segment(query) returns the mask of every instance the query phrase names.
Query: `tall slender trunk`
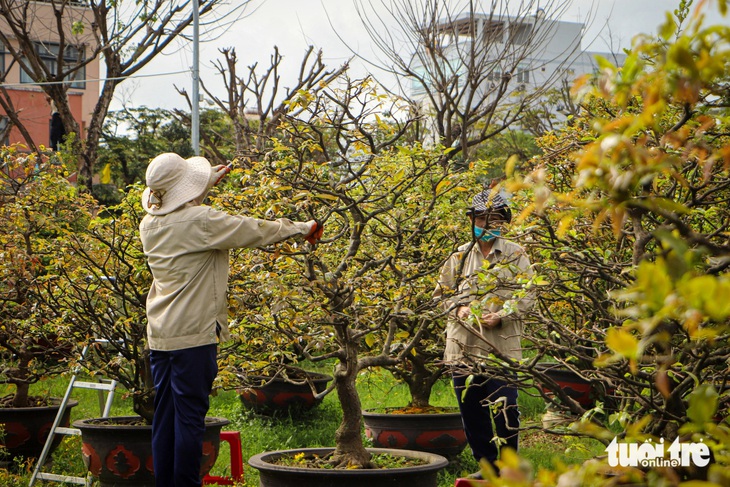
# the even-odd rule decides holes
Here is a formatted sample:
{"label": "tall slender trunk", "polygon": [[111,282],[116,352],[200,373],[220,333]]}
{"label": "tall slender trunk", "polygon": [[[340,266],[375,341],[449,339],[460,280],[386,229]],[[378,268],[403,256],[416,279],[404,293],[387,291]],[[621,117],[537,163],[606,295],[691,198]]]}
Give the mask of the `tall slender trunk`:
{"label": "tall slender trunk", "polygon": [[370,467],[370,455],[364,447],[361,434],[362,412],[361,402],[356,387],[356,381],[358,373],[358,344],[352,340],[352,335],[349,331],[347,325],[337,325],[342,328],[339,331],[340,336],[346,337],[343,344],[345,349],[345,356],[339,363],[334,375],[336,389],[343,414],[343,419],[335,435],[336,448],[332,460],[340,466],[356,466],[365,468]]}
{"label": "tall slender trunk", "polygon": [[94,168],[98,155],[99,143],[104,121],[112,101],[115,89],[119,81],[112,80],[105,81],[99,98],[95,106],[86,134],[85,143],[81,149],[78,162],[79,182],[87,187],[91,192]]}

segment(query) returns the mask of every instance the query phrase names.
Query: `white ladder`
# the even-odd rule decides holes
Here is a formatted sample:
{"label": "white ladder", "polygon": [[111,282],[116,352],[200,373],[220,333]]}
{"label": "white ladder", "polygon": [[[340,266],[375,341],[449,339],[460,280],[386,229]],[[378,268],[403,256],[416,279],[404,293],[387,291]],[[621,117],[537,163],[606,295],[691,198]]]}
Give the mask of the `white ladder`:
{"label": "white ladder", "polygon": [[[77,376],[80,371],[80,367],[76,367],[65,393],[43,449],[37,461],[28,486],[32,487],[37,480],[77,484],[91,487],[91,476],[79,477],[55,474],[41,471],[47,460],[50,453],[52,443],[57,435],[80,435],[81,431],[76,428],[64,427],[60,426],[62,420],[73,389],[90,389],[99,391],[101,417],[108,417],[112,404],[117,381],[104,379],[98,382],[77,381]],[[81,362],[85,359],[90,346],[88,343],[81,352]],[[90,345],[107,344],[108,340],[94,339]],[[106,400],[102,399],[105,391],[107,393]]]}

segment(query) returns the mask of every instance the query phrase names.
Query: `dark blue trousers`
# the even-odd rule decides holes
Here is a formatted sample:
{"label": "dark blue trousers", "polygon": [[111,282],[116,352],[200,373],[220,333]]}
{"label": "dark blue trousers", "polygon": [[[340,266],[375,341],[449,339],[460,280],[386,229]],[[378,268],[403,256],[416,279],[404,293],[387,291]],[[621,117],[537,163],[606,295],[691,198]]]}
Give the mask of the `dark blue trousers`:
{"label": "dark blue trousers", "polygon": [[214,379],[217,373],[217,345],[213,344],[193,348],[171,351],[152,350],[150,356],[152,373],[156,390],[154,415],[152,427],[152,448],[156,487],[201,487],[200,469],[201,465],[203,436],[205,428],[205,417],[209,408],[209,397]]}
{"label": "dark blue trousers", "polygon": [[[498,471],[495,463],[499,455],[499,448],[507,446],[517,451],[518,447],[519,413],[517,402],[518,392],[517,388],[503,381],[476,374],[467,388],[466,383],[469,373],[464,370],[458,370],[452,373],[452,378],[458,402],[467,439],[476,460],[486,459]],[[495,438],[500,438],[506,442],[498,445]]]}

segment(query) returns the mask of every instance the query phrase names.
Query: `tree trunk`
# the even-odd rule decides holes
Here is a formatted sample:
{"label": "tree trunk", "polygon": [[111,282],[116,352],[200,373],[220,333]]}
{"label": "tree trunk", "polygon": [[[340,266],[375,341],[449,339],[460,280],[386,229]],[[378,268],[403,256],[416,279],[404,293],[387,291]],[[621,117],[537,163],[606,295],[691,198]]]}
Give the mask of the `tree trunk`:
{"label": "tree trunk", "polygon": [[141,377],[140,383],[144,385],[145,389],[136,393],[133,397],[133,410],[149,424],[152,424],[154,413],[154,401],[155,397],[154,382],[151,371],[150,350],[146,348],[142,351],[141,367],[137,372]]}
{"label": "tree trunk", "polygon": [[405,365],[406,369],[396,367],[388,369],[396,378],[406,383],[408,387],[411,400],[408,406],[415,407],[429,407],[432,390],[434,385],[444,373],[444,368],[440,367],[435,370],[431,370],[426,366],[430,359],[417,355],[407,357]]}
{"label": "tree trunk", "polygon": [[428,407],[433,383],[430,379],[431,375],[430,371],[419,361],[411,361],[413,367],[410,378],[406,382],[408,386],[411,397],[411,401],[410,406],[415,407]]}
{"label": "tree trunk", "polygon": [[15,383],[16,391],[12,401],[12,407],[18,408],[25,407],[29,406],[28,398],[29,400],[29,383],[25,382],[19,382]]}
{"label": "tree trunk", "polygon": [[[79,158],[79,182],[84,184],[91,192],[92,188],[92,180],[99,147],[99,139],[100,139],[104,121],[108,112],[109,107],[113,99],[115,89],[119,81],[105,81],[99,98],[96,104],[90,123],[88,127],[84,146]],[[121,76],[121,69],[120,71],[114,75]],[[111,63],[107,63],[108,70]]]}
{"label": "tree trunk", "polygon": [[340,361],[334,375],[334,379],[337,393],[343,414],[342,421],[335,435],[336,446],[332,460],[338,467],[348,467],[355,466],[363,468],[370,468],[370,455],[364,447],[361,434],[362,408],[356,386],[356,382],[358,371],[357,343],[352,343],[351,334],[345,325],[344,330],[340,331],[348,337],[344,345],[345,351],[345,358]]}

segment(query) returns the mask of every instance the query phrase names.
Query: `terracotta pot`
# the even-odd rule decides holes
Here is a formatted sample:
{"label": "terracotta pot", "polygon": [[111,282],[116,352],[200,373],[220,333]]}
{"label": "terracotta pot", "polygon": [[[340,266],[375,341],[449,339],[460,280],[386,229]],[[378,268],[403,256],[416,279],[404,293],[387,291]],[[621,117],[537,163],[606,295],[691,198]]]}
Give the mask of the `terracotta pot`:
{"label": "terracotta pot", "polygon": [[[73,422],[73,426],[82,431],[82,453],[84,462],[92,476],[98,480],[100,487],[118,487],[122,486],[151,487],[155,485],[151,446],[152,432],[151,425],[137,424],[142,421],[140,417],[119,417],[87,419]],[[201,478],[209,473],[217,458],[220,444],[220,432],[223,426],[230,424],[226,418],[206,418],[206,428],[203,445],[203,457],[201,465]]]}
{"label": "terracotta pot", "polygon": [[371,453],[388,453],[394,455],[426,460],[427,464],[410,467],[386,469],[316,469],[276,465],[271,462],[279,458],[299,454],[324,456],[332,452],[333,448],[309,448],[303,449],[261,453],[250,458],[248,464],[259,471],[260,477],[259,487],[282,487],[286,486],[307,487],[422,487],[437,487],[437,472],[448,465],[448,460],[441,456],[430,453],[404,450],[368,448]]}
{"label": "terracotta pot", "polygon": [[433,453],[444,456],[452,460],[460,454],[468,443],[466,438],[460,413],[457,408],[450,412],[436,413],[400,414],[395,412],[402,408],[387,408],[381,412],[371,411],[363,411],[363,420],[367,437],[371,439],[375,447],[413,450]]}
{"label": "terracotta pot", "polygon": [[[51,398],[52,403],[50,406],[18,408],[0,408],[0,429],[3,433],[0,437],[0,446],[4,448],[6,452],[4,456],[9,460],[15,457],[26,458],[36,458],[40,456],[60,406],[60,398]],[[71,400],[67,405],[60,426],[68,426],[71,410],[79,401]],[[52,443],[51,452],[59,445],[63,437],[58,434]]]}
{"label": "terracotta pot", "polygon": [[[249,377],[253,382],[263,384],[259,386],[238,389],[239,396],[244,407],[251,409],[258,413],[264,414],[291,413],[300,413],[311,409],[320,403],[321,399],[316,398],[309,384],[302,380],[301,383],[293,383],[279,377],[274,378],[259,376]],[[333,378],[329,375],[311,372],[305,372],[314,386],[317,393],[320,393],[326,389],[327,385]]]}

